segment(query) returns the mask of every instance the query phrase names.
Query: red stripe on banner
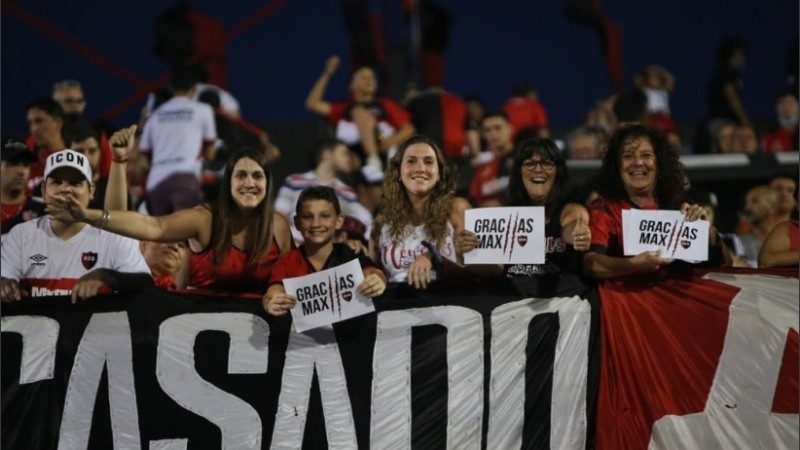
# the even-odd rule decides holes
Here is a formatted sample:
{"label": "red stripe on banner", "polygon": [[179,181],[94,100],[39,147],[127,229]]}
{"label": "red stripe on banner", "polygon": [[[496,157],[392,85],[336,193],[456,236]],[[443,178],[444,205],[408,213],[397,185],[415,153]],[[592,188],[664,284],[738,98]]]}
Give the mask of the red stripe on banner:
{"label": "red stripe on banner", "polygon": [[709,280],[695,279],[688,281],[666,279],[653,286],[637,289],[614,283],[605,283],[599,286],[602,300],[601,329],[601,361],[596,443],[598,449],[647,449],[654,422],[666,415],[684,415],[703,411],[715,375],[722,350],[729,317],[729,307],[739,288]]}
{"label": "red stripe on banner", "polygon": [[788,333],[777,384],[772,406],[771,412],[776,413],[798,414],[800,411],[800,388],[798,385],[798,374],[800,374],[800,336],[797,329],[790,329]]}
{"label": "red stripe on banner", "polygon": [[148,81],[136,73],[131,71],[74,38],[12,2],[3,0],[2,5],[4,11],[16,17],[34,29],[47,36],[54,41],[77,53],[105,70],[134,85],[143,88],[148,85]]}

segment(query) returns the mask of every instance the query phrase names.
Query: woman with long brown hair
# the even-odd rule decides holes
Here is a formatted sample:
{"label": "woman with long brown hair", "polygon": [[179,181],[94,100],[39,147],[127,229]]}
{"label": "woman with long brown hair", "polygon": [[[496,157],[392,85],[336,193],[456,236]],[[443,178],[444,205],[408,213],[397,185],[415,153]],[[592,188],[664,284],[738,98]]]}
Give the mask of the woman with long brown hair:
{"label": "woman with long brown hair", "polygon": [[440,150],[434,142],[425,136],[417,135],[403,143],[396,154],[389,162],[384,178],[381,213],[373,226],[369,244],[370,255],[374,261],[380,263],[390,282],[406,282],[416,288],[426,288],[432,280],[441,276],[434,271],[445,260],[456,262],[460,259],[453,242],[454,234],[464,228],[464,211],[470,207],[466,199],[455,196],[455,182]]}

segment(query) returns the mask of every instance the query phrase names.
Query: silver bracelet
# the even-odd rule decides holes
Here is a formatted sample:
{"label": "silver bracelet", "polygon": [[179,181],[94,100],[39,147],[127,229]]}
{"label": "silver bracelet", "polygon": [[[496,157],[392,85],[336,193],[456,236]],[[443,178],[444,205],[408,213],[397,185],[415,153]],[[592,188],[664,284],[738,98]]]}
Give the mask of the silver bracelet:
{"label": "silver bracelet", "polygon": [[95,227],[101,230],[105,229],[110,219],[110,214],[108,210],[107,209],[103,209],[102,216],[100,220],[98,225]]}

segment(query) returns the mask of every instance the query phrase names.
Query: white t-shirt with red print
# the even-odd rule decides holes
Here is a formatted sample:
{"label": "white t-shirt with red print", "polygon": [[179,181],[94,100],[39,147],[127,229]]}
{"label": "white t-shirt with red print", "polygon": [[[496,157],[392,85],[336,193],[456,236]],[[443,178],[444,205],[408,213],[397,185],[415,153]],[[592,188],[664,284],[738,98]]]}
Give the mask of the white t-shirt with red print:
{"label": "white t-shirt with red print", "polygon": [[88,225],[75,235],[67,240],[63,240],[54,234],[50,225],[51,215],[46,215],[18,225],[3,238],[0,254],[0,275],[4,278],[14,279],[33,297],[69,295],[78,279],[92,270],[103,268],[128,273],[151,273],[139,249],[138,241],[95,228]]}

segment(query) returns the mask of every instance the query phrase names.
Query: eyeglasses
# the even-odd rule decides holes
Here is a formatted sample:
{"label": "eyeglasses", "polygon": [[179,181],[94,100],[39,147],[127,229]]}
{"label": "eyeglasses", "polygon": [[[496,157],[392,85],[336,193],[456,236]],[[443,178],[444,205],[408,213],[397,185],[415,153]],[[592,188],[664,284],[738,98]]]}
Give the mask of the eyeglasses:
{"label": "eyeglasses", "polygon": [[544,170],[550,170],[554,169],[556,165],[554,161],[546,160],[525,160],[522,164],[522,168],[527,171],[531,171],[535,170],[536,166],[540,166]]}

